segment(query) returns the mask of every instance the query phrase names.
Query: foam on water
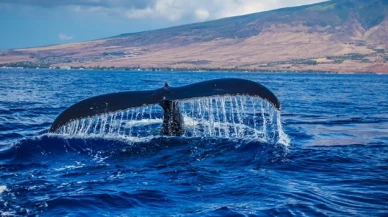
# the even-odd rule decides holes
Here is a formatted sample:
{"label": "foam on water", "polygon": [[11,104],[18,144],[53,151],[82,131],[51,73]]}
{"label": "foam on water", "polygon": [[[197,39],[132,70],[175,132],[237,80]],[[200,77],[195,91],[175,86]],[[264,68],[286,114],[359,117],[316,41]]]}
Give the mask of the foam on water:
{"label": "foam on water", "polygon": [[7,190],[7,186],[0,186],[0,195],[5,191]]}
{"label": "foam on water", "polygon": [[[274,143],[279,143],[287,146],[291,142],[287,135],[283,130],[280,112],[275,109],[271,104],[261,98],[248,96],[218,96],[180,101],[179,104],[180,110],[184,118],[185,131],[183,136],[188,138],[195,137],[203,138],[203,137],[253,140]],[[73,121],[64,126],[59,130],[58,134],[65,137],[98,138],[111,138],[128,140],[133,142],[146,141],[159,135],[162,120],[163,112],[161,107],[157,105],[152,105],[101,115],[79,120]]]}
{"label": "foam on water", "polygon": [[[141,72],[34,70],[0,70],[0,181],[0,216],[232,216],[385,216],[388,211],[387,173],[388,151],[388,104],[386,91],[388,87],[388,76],[364,75],[344,75],[261,73],[218,73]],[[139,108],[94,118],[92,122],[79,122],[76,130],[83,129],[79,134],[41,134],[47,131],[58,114],[70,105],[91,96],[126,90],[156,89],[161,86],[160,81],[168,80],[175,86],[198,82],[204,79],[222,78],[231,76],[243,78],[261,82],[274,91],[281,101],[284,108],[281,114],[272,109],[272,105],[253,97],[238,98],[228,97],[180,102],[185,121],[186,137],[168,137],[159,135],[163,113],[159,106]],[[288,143],[288,136],[283,134],[283,129],[292,139],[292,151],[285,145],[263,142],[263,138],[280,143]],[[150,77],[156,82],[141,82]],[[246,134],[247,139],[232,139]],[[104,134],[100,133],[100,125],[104,125]],[[211,117],[207,118],[209,109]]]}

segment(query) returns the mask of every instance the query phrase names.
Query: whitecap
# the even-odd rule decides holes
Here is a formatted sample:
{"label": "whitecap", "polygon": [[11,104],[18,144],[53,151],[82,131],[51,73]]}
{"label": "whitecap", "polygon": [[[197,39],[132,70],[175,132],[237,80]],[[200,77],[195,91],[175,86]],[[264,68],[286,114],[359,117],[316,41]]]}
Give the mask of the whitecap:
{"label": "whitecap", "polygon": [[7,186],[0,186],[0,195],[5,191],[7,190]]}

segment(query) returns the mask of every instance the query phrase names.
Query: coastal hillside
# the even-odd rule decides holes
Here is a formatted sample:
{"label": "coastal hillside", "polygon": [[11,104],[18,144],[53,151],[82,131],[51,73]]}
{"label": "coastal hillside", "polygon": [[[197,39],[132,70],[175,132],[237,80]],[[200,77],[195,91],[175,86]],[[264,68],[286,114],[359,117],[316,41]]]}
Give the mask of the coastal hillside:
{"label": "coastal hillside", "polygon": [[301,71],[364,72],[388,73],[388,0],[332,0],[326,2],[310,5],[282,9],[217,20],[137,33],[125,34],[109,38],[79,43],[34,48],[0,51],[0,66],[47,67],[61,67],[66,66],[79,67],[156,68],[219,69],[271,71]]}

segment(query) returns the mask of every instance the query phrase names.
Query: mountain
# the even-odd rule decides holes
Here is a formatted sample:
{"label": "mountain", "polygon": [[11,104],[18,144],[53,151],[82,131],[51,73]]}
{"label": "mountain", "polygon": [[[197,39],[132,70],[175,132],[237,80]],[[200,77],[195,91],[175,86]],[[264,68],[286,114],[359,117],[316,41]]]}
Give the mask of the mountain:
{"label": "mountain", "polygon": [[11,66],[19,65],[36,66],[130,67],[155,68],[166,67],[170,68],[237,69],[265,71],[269,70],[294,71],[312,70],[317,71],[350,72],[369,72],[388,73],[388,0],[333,0],[321,3],[281,9],[270,11],[163,29],[122,35],[93,41],[78,43],[35,48],[9,50],[0,52],[0,64]]}

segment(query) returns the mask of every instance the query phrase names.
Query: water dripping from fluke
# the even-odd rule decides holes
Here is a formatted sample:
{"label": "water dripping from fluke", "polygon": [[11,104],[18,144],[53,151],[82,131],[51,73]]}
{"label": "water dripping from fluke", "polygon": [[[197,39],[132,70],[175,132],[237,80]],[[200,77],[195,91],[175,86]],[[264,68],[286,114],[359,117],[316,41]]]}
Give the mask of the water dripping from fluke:
{"label": "water dripping from fluke", "polygon": [[[184,131],[181,136],[184,138],[220,138],[267,142],[275,144],[276,143],[287,146],[291,143],[288,135],[284,132],[281,120],[281,113],[269,102],[258,97],[241,95],[242,96],[217,96],[176,101],[184,121]],[[50,133],[50,135],[61,136],[67,138],[95,138],[116,139],[125,140],[131,142],[144,142],[161,136],[160,129],[163,122],[163,109],[158,105],[148,105],[110,113],[106,113],[99,115],[72,121],[63,126],[55,133]]]}
{"label": "water dripping from fluke", "polygon": [[280,114],[281,106],[276,96],[268,89],[259,83],[242,79],[216,79],[173,88],[167,82],[162,88],[144,91],[130,91],[106,94],[85,99],[71,106],[59,115],[50,128],[49,132],[65,136],[117,138],[136,140],[140,138],[151,138],[157,136],[177,136],[189,138],[217,138],[258,140],[273,143],[289,144],[289,139],[283,131]]}

